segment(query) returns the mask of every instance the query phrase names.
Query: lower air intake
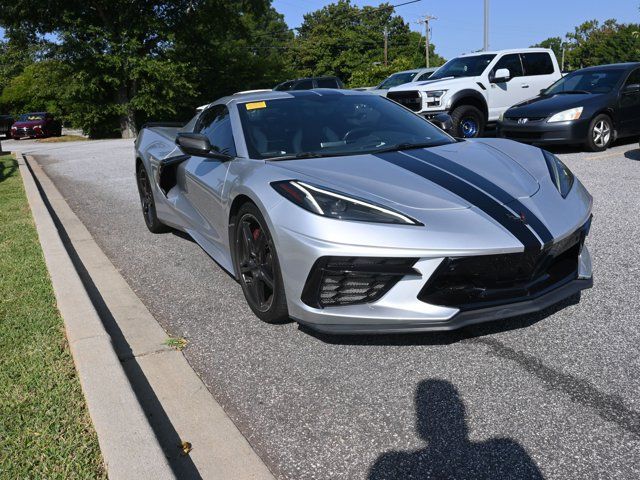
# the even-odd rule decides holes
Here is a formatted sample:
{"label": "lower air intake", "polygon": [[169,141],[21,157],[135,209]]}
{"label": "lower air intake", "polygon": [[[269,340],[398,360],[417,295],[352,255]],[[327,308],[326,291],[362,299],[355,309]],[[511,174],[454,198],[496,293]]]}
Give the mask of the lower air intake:
{"label": "lower air intake", "polygon": [[343,257],[320,257],[312,268],[302,293],[302,301],[306,304],[315,308],[371,303],[379,299],[387,292],[405,275],[419,275],[412,267],[418,258]]}

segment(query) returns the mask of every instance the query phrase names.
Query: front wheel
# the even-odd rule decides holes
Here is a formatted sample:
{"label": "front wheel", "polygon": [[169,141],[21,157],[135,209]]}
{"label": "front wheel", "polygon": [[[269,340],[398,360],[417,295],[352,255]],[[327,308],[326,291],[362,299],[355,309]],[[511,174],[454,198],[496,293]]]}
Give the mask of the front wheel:
{"label": "front wheel", "polygon": [[237,216],[234,235],[234,245],[235,253],[234,257],[235,269],[238,274],[244,295],[249,306],[256,316],[266,323],[283,323],[289,320],[283,281],[278,258],[273,240],[263,216],[257,207],[251,203],[246,203],[240,209]]}
{"label": "front wheel", "polygon": [[153,195],[152,188],[145,168],[140,164],[137,169],[136,175],[142,210],[146,226],[153,233],[163,233],[169,231],[169,227],[160,222],[157,216],[155,202]]}
{"label": "front wheel", "polygon": [[586,144],[587,148],[591,151],[597,152],[606,150],[611,144],[613,140],[613,126],[610,117],[604,114],[600,114],[593,119],[590,123],[588,132],[588,136]]}
{"label": "front wheel", "polygon": [[471,105],[462,105],[455,108],[451,114],[454,136],[461,138],[473,138],[483,136],[485,125],[485,119],[483,113],[477,108]]}

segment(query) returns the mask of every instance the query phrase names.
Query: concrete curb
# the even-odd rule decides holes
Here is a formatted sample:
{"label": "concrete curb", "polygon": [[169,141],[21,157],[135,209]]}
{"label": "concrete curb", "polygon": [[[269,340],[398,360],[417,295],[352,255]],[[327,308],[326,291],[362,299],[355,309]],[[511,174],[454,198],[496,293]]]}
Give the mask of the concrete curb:
{"label": "concrete curb", "polygon": [[176,478],[142,409],[113,347],[111,339],[95,309],[69,256],[29,169],[21,155],[16,154],[26,194],[32,213],[55,294],[58,308],[64,320],[66,332],[71,351],[106,466],[109,478],[113,480],[142,478],[169,479]]}
{"label": "concrete curb", "polygon": [[[33,157],[28,156],[27,160],[53,212],[85,286],[112,339],[115,350],[156,435],[174,473],[180,478],[189,478],[253,480],[273,480],[273,475],[211,394],[189,364],[183,354],[164,345],[167,334],[139,299],[93,239],[90,233],[68,205],[60,193]],[[178,445],[183,440],[191,443],[193,450],[186,456],[181,454]]]}

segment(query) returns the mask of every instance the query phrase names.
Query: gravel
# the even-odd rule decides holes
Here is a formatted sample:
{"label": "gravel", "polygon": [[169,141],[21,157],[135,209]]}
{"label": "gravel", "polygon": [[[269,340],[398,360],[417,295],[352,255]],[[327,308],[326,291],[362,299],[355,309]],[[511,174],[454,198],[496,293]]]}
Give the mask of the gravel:
{"label": "gravel", "polygon": [[3,147],[35,152],[58,188],[121,273],[167,331],[190,340],[184,355],[272,471],[282,479],[537,478],[640,478],[640,420],[640,330],[638,326],[640,303],[640,222],[638,192],[640,181],[640,150],[635,142],[617,146],[604,153],[558,152],[594,196],[594,222],[587,243],[594,259],[595,287],[583,293],[579,303],[569,302],[537,315],[476,326],[454,333],[393,336],[333,337],[314,334],[292,323],[278,326],[262,324],[247,308],[239,286],[193,242],[178,234],[151,235],[144,226],[134,182],[133,145],[129,139],[57,144],[3,141]]}

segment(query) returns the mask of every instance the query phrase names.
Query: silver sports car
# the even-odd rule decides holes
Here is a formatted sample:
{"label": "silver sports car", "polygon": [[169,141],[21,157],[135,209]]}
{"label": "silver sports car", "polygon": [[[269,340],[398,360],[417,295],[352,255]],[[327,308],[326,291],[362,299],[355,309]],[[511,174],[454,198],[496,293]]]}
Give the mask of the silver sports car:
{"label": "silver sports car", "polygon": [[384,97],[339,89],[284,92],[262,92],[229,96],[210,104],[182,128],[158,124],[145,126],[136,141],[136,173],[145,222],[153,233],[175,228],[188,233],[212,258],[239,281],[249,306],[262,321],[273,323],[292,319],[320,331],[338,333],[450,330],[472,323],[536,312],[592,286],[591,259],[585,243],[591,220],[592,197],[564,164],[550,152],[504,139],[456,140],[420,116]]}

